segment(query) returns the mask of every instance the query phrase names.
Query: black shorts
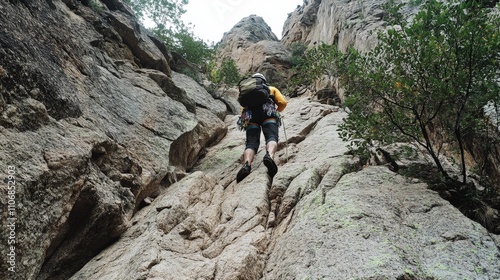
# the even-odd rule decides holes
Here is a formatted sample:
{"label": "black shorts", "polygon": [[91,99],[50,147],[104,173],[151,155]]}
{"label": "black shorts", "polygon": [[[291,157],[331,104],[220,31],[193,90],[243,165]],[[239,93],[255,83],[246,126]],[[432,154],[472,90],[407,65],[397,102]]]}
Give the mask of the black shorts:
{"label": "black shorts", "polygon": [[279,138],[279,131],[277,122],[276,118],[267,116],[262,110],[252,110],[252,118],[250,121],[249,125],[246,129],[246,149],[252,149],[256,154],[260,144],[260,134],[262,130],[265,138],[266,144],[272,141],[278,142]]}

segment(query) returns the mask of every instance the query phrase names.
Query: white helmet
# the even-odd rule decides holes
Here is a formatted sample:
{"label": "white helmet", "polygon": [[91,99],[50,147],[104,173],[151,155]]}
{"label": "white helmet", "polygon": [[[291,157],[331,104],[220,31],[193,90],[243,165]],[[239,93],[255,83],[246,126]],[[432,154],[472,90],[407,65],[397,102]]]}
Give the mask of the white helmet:
{"label": "white helmet", "polygon": [[260,73],[256,73],[251,76],[254,77],[255,77],[263,79],[266,84],[267,82],[267,81],[264,75]]}

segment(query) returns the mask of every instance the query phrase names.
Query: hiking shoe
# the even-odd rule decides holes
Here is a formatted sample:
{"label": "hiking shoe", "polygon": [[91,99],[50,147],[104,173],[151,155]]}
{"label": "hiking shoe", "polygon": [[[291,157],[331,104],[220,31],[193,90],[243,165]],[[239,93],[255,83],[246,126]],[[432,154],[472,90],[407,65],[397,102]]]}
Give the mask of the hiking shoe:
{"label": "hiking shoe", "polygon": [[248,160],[239,171],[237,174],[236,178],[237,184],[249,175],[251,171],[251,167],[248,163]]}
{"label": "hiking shoe", "polygon": [[266,153],[263,160],[265,166],[267,167],[268,171],[268,175],[272,178],[275,176],[278,170],[278,168],[274,161],[269,154],[270,153]]}

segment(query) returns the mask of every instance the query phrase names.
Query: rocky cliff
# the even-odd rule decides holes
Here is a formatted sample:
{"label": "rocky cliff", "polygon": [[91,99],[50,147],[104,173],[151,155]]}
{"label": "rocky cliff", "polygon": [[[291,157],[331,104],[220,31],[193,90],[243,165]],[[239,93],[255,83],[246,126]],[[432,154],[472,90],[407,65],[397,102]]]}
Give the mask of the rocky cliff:
{"label": "rocky cliff", "polygon": [[[500,239],[469,219],[419,180],[402,177],[383,165],[352,169],[358,163],[347,151],[336,130],[346,113],[337,106],[319,103],[305,96],[292,99],[284,114],[285,125],[280,130],[280,148],[276,158],[280,169],[273,181],[268,177],[259,152],[251,175],[237,185],[235,179],[244,146],[244,133],[235,129],[236,116],[226,113],[235,107],[234,100],[217,100],[190,78],[174,71],[175,59],[164,46],[139,25],[128,8],[119,0],[92,1],[62,0],[11,0],[0,3],[0,161],[3,174],[0,186],[1,220],[1,250],[0,279],[382,279],[500,279]],[[259,31],[233,29],[235,38],[226,37],[227,47],[239,54],[269,44],[279,46],[274,36],[265,28]],[[279,73],[283,56],[255,54],[253,68],[267,60],[269,73]],[[407,163],[424,161],[416,150]],[[243,20],[259,22],[255,16]]]}
{"label": "rocky cliff", "polygon": [[261,16],[252,15],[242,19],[229,31],[225,33],[221,41],[221,46],[218,50],[217,54],[219,61],[225,58],[233,59],[242,74],[247,74],[257,72],[263,73],[269,80],[273,80],[276,83],[281,80],[286,76],[286,70],[291,67],[289,49],[282,44],[264,21]]}
{"label": "rocky cliff", "polygon": [[[1,237],[2,257],[0,279],[64,279],[69,277],[100,251],[116,240],[129,226],[134,213],[140,208],[145,198],[157,195],[161,189],[181,178],[186,170],[194,165],[206,147],[220,140],[228,130],[223,122],[226,112],[226,103],[214,99],[191,79],[172,71],[169,65],[171,55],[158,40],[149,36],[121,1],[40,1],[14,0],[0,2],[0,151],[2,179],[1,190],[2,220]],[[7,249],[12,256],[7,258]]]}
{"label": "rocky cliff", "polygon": [[[290,13],[283,27],[282,41],[285,45],[289,45],[295,42],[301,42],[311,47],[322,43],[331,44],[337,44],[340,50],[345,50],[351,46],[361,51],[368,50],[376,44],[376,32],[382,28],[384,24],[382,20],[384,14],[383,5],[390,1],[384,0],[356,1],[322,0],[305,0],[303,5],[297,8],[294,12]],[[416,6],[411,4],[411,1],[400,1],[409,3],[402,8],[404,12],[410,15],[415,11]]]}

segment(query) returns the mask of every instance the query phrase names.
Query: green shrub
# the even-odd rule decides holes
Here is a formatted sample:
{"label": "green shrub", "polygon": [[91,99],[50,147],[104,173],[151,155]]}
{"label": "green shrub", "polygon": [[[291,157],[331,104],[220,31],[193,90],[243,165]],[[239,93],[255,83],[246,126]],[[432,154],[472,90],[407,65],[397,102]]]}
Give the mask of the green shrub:
{"label": "green shrub", "polygon": [[181,19],[182,15],[187,11],[183,7],[188,4],[188,0],[125,0],[131,7],[134,11],[139,19],[143,20],[150,19],[154,24],[150,31],[163,41],[172,50],[176,52],[189,61],[198,65],[206,64],[212,55],[214,48],[192,33],[192,28],[190,24],[185,24]]}
{"label": "green shrub", "polygon": [[489,101],[500,105],[499,70],[500,37],[499,16],[490,14],[490,9],[485,9],[476,1],[461,2],[457,0],[442,2],[431,0],[423,5],[421,10],[411,22],[407,22],[406,17],[400,13],[401,5],[391,5],[387,7],[390,26],[398,26],[379,34],[379,44],[374,50],[366,54],[353,56],[354,60],[336,61],[340,64],[347,62],[343,67],[344,83],[348,99],[346,104],[352,112],[341,127],[341,135],[344,140],[358,141],[357,145],[362,146],[373,142],[386,144],[402,141],[411,141],[419,143],[433,159],[438,169],[445,178],[449,177],[440,160],[440,155],[445,144],[459,153],[462,170],[462,182],[466,184],[465,139],[477,138],[489,121],[484,116],[484,107]]}
{"label": "green shrub", "polygon": [[234,60],[230,58],[225,58],[218,68],[214,59],[209,65],[209,80],[217,87],[223,87],[223,93],[229,88],[235,86],[242,78],[239,72],[239,70]]}

